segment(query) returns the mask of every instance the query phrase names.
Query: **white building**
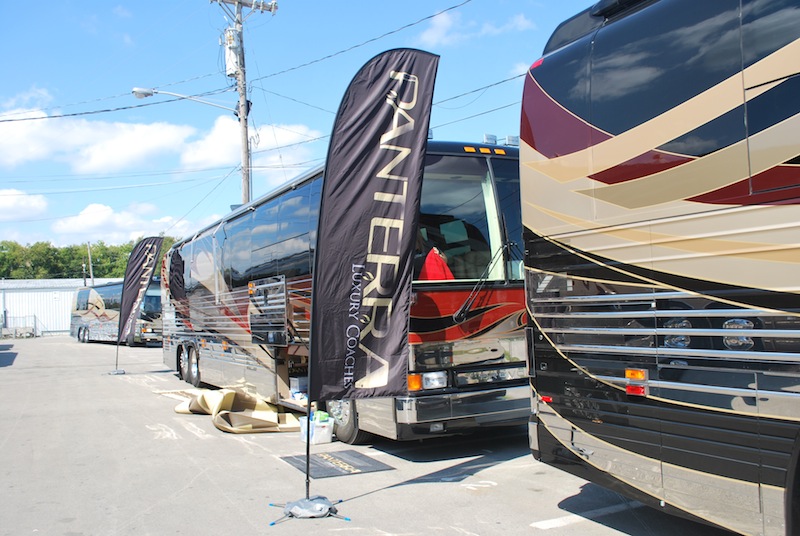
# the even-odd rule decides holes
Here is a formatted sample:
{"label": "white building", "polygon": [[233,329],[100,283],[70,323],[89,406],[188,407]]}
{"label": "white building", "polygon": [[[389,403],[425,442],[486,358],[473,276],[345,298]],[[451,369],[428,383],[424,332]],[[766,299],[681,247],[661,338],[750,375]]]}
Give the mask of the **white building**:
{"label": "white building", "polygon": [[[21,337],[40,336],[50,334],[69,334],[71,313],[75,291],[84,285],[84,279],[48,279],[14,280],[5,279],[0,281],[0,325],[3,337]],[[97,285],[122,280],[119,278],[95,278],[94,283]]]}

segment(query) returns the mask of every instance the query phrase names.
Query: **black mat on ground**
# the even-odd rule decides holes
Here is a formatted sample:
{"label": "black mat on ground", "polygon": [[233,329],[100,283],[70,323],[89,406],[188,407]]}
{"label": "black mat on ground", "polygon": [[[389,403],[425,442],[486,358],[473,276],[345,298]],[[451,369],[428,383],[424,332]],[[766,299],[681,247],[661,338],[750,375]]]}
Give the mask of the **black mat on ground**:
{"label": "black mat on ground", "polygon": [[[353,450],[311,454],[311,460],[309,469],[310,477],[315,478],[322,478],[389,470],[395,468]],[[305,473],[306,469],[306,459],[305,455],[281,457],[281,459]]]}

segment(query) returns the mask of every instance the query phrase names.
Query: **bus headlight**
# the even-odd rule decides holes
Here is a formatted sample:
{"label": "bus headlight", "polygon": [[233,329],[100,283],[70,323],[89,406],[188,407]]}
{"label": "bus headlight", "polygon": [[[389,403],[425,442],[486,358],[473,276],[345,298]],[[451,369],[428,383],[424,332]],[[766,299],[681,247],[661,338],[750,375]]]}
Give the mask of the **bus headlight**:
{"label": "bus headlight", "polygon": [[[674,335],[666,335],[664,338],[664,346],[671,348],[689,348],[691,344],[691,336],[687,334],[676,334]],[[664,322],[664,329],[692,329],[692,324],[687,318],[672,318]]]}
{"label": "bus headlight", "polygon": [[415,391],[433,389],[447,388],[447,373],[443,371],[418,374],[408,374],[408,387],[409,391]]}
{"label": "bus headlight", "polygon": [[[731,350],[747,351],[754,347],[754,342],[751,336],[723,336],[723,342],[725,347]],[[744,329],[750,330],[754,328],[754,324],[752,321],[745,319],[729,319],[724,322],[722,328],[731,330]]]}

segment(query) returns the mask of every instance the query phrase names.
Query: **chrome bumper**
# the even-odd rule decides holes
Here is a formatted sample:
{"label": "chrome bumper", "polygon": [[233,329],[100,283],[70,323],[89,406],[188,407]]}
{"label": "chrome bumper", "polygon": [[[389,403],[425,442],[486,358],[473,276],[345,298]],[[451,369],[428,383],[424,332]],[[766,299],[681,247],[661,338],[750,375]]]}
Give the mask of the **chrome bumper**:
{"label": "chrome bumper", "polygon": [[530,388],[525,385],[486,391],[441,395],[410,397],[399,397],[395,399],[396,423],[410,425],[435,422],[444,422],[462,420],[468,420],[477,426],[509,423],[513,421],[524,423],[528,421],[530,414]]}

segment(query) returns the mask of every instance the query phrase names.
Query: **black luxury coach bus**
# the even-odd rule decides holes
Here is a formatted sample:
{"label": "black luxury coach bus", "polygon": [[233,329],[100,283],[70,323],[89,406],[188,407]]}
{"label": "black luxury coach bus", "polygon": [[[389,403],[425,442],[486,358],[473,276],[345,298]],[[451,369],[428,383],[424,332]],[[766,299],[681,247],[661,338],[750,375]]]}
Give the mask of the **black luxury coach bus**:
{"label": "black luxury coach bus", "polygon": [[[423,178],[410,327],[409,390],[406,396],[327,402],[327,409],[335,418],[338,439],[357,443],[372,433],[399,440],[465,432],[481,426],[525,424],[530,410],[524,332],[526,318],[520,249],[509,244],[521,244],[518,147],[429,141]],[[267,401],[305,412],[313,260],[323,172],[321,167],[251,203],[172,247],[166,258],[163,275],[165,293],[164,360],[188,382],[237,389]],[[468,312],[461,307],[469,301]]]}
{"label": "black luxury coach bus", "polygon": [[800,414],[800,0],[604,0],[560,25],[527,75],[523,100],[520,157],[528,307],[532,320],[529,333],[533,412],[529,431],[535,457],[659,508],[746,534],[800,534],[800,471],[798,467]]}

